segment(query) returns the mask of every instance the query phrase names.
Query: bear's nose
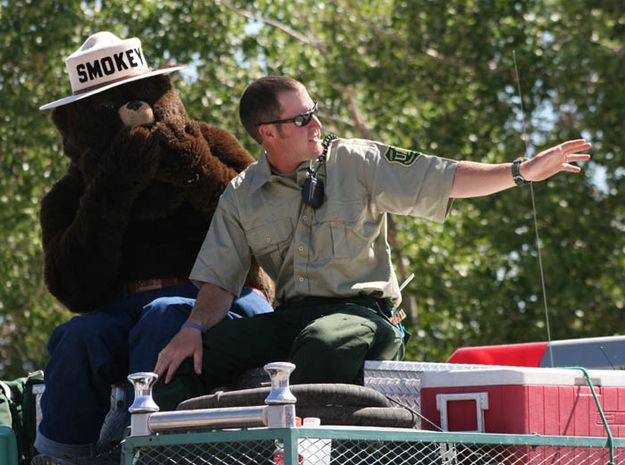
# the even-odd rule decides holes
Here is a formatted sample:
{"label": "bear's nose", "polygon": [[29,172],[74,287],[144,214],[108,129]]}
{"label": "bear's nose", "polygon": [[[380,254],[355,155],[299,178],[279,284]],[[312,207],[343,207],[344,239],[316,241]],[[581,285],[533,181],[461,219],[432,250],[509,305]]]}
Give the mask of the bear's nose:
{"label": "bear's nose", "polygon": [[153,111],[150,105],[143,101],[139,100],[132,100],[120,107],[118,111],[120,117],[125,126],[131,128],[141,126],[154,124],[155,120]]}
{"label": "bear's nose", "polygon": [[128,102],[126,105],[127,108],[131,110],[137,110],[142,106],[143,102],[139,100],[135,100]]}

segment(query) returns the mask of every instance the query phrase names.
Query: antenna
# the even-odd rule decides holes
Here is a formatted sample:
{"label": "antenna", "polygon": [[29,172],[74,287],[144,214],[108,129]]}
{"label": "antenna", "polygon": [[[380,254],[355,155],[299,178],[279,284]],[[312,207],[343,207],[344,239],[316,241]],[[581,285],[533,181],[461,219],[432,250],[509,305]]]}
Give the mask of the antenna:
{"label": "antenna", "polygon": [[615,370],[617,369],[610,359],[610,358],[604,346],[600,346],[599,348],[606,359],[614,371]]}
{"label": "antenna", "polygon": [[[539,267],[545,317],[550,359],[550,364],[553,369],[554,365],[553,351],[551,345],[551,336],[549,316],[543,266],[542,261],[541,244],[538,227],[535,199],[533,187],[533,183],[529,183],[531,200],[536,243]],[[513,49],[513,61],[518,95],[520,99],[520,104],[522,120],[522,130],[525,147],[525,158],[529,158],[528,141],[528,137],[525,112],[519,74],[516,57],[516,51]]]}

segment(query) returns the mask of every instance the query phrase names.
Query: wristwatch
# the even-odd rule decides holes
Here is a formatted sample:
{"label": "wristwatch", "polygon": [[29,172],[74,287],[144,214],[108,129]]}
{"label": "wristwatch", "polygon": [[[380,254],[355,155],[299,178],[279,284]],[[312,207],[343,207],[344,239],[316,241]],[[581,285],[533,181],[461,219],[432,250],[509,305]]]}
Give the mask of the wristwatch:
{"label": "wristwatch", "polygon": [[520,174],[520,166],[523,161],[528,160],[522,157],[514,160],[512,163],[511,169],[512,173],[512,177],[516,185],[519,186],[526,185],[532,182],[527,180]]}

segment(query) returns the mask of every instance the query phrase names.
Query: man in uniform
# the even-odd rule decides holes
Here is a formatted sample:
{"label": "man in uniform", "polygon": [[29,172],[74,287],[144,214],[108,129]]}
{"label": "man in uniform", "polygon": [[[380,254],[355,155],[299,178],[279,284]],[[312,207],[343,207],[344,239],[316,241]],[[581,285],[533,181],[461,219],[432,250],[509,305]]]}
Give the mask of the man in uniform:
{"label": "man in uniform", "polygon": [[[252,83],[242,95],[239,115],[248,133],[265,149],[259,160],[233,180],[223,194],[191,274],[192,281],[200,287],[198,299],[188,321],[197,327],[197,331],[181,331],[160,354],[154,371],[166,379],[155,388],[156,399],[164,408],[173,408],[177,402],[228,382],[247,369],[272,361],[289,359],[297,366],[292,375],[292,383],[356,382],[365,359],[400,360],[404,354],[404,342],[400,329],[388,319],[400,301],[399,285],[392,266],[386,232],[386,213],[416,216],[439,222],[445,221],[453,198],[484,196],[531,181],[542,181],[561,171],[577,173],[581,169],[569,163],[587,160],[590,155],[577,153],[592,147],[585,139],[571,140],[541,152],[529,160],[495,164],[451,160],[400,149],[374,141],[337,139],[331,142],[325,157],[316,105],[302,84],[285,76],[267,76]],[[253,257],[276,282],[276,312],[244,320],[221,321],[233,298],[239,294]]]}

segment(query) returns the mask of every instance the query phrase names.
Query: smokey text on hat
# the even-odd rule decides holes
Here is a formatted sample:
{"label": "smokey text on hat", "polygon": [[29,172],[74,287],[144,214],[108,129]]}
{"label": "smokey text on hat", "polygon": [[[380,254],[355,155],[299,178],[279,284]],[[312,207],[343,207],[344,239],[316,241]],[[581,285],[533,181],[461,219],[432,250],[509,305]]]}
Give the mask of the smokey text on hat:
{"label": "smokey text on hat", "polygon": [[115,53],[110,56],[105,56],[101,58],[76,65],[76,71],[80,84],[85,82],[101,78],[105,75],[109,76],[117,72],[139,67],[145,64],[145,62],[140,48],[133,48],[119,53]]}

